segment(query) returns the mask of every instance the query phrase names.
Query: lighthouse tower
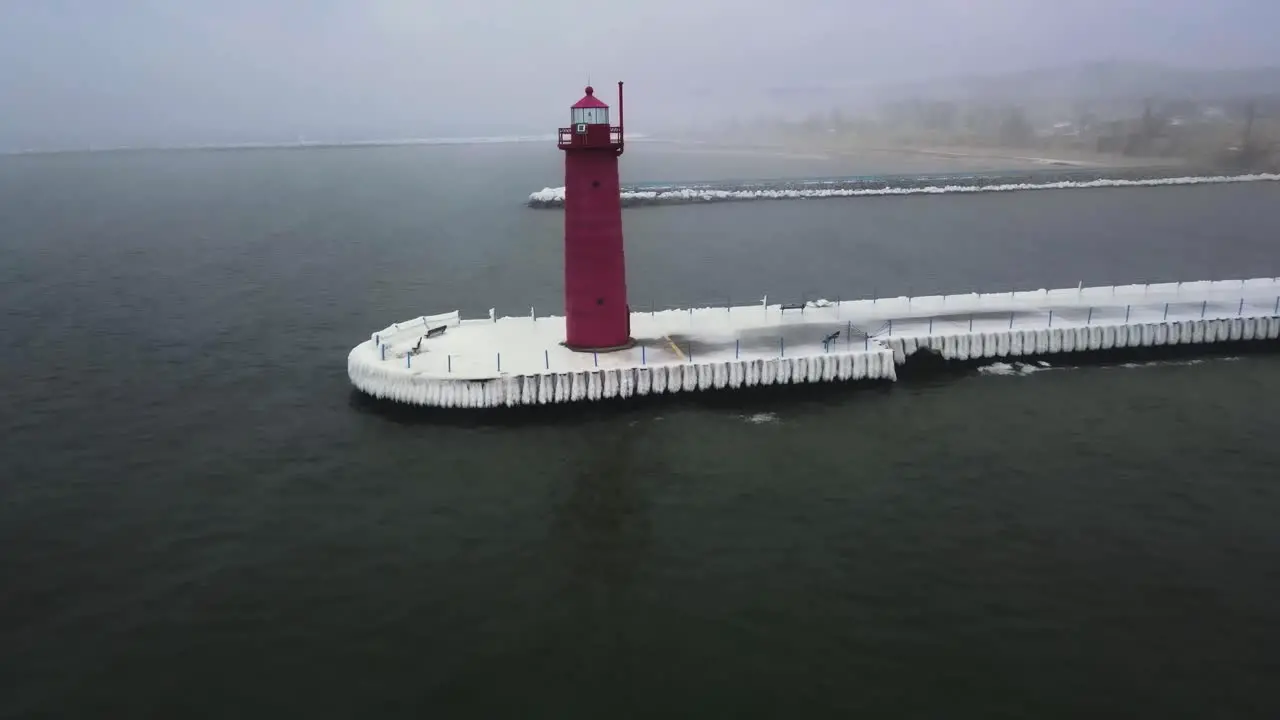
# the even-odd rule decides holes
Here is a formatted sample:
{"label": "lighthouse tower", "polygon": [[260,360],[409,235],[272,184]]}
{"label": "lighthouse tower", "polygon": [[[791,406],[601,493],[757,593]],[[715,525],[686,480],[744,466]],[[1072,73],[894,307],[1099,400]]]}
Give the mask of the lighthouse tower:
{"label": "lighthouse tower", "polygon": [[571,107],[571,126],[559,129],[558,146],[565,151],[564,278],[566,328],[565,347],[582,351],[603,351],[631,347],[630,310],[627,302],[618,159],[623,153],[622,82],[618,82],[618,125],[610,125],[608,106],[595,96],[592,86],[586,87],[584,97]]}

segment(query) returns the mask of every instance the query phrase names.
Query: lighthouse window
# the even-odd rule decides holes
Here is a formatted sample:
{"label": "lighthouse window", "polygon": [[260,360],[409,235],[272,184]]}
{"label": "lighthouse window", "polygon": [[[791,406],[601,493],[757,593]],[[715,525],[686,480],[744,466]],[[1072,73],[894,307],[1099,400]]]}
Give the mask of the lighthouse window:
{"label": "lighthouse window", "polygon": [[572,111],[572,121],[575,125],[579,123],[596,124],[608,124],[608,108],[574,108]]}
{"label": "lighthouse window", "polygon": [[592,186],[593,188],[597,188],[600,186],[600,182],[597,180],[593,180],[592,182]]}

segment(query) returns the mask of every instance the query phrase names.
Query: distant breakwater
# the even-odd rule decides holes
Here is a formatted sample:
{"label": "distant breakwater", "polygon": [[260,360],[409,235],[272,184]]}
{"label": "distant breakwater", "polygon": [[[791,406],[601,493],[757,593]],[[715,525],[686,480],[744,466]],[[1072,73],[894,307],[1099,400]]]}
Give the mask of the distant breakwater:
{"label": "distant breakwater", "polygon": [[[628,207],[764,200],[812,199],[881,196],[1128,187],[1144,187],[1278,181],[1280,174],[1270,173],[1240,174],[1198,174],[1185,168],[1145,168],[1116,170],[1045,170],[1017,173],[934,174],[838,178],[729,181],[710,183],[650,183],[624,186],[621,193],[622,206]],[[566,189],[548,187],[530,194],[526,203],[533,208],[563,208]]]}

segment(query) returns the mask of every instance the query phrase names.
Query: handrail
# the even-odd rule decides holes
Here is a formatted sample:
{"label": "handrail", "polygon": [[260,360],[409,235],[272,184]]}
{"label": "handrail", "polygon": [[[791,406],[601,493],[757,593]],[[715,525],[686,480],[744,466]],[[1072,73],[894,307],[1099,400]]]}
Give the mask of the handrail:
{"label": "handrail", "polygon": [[573,127],[563,127],[558,129],[558,145],[562,148],[599,148],[603,149],[616,148],[621,148],[623,144],[623,130],[621,126],[610,126],[609,143],[589,142],[586,136],[576,134]]}

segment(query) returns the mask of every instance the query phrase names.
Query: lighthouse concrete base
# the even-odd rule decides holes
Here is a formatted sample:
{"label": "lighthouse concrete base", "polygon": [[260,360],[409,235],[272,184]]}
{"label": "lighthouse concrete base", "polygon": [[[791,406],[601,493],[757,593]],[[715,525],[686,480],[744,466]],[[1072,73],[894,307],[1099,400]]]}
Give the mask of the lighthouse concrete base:
{"label": "lighthouse concrete base", "polygon": [[636,342],[635,338],[628,338],[626,342],[620,345],[604,347],[592,347],[571,345],[567,341],[559,344],[565,348],[574,352],[583,353],[609,353],[632,349],[636,346]]}

